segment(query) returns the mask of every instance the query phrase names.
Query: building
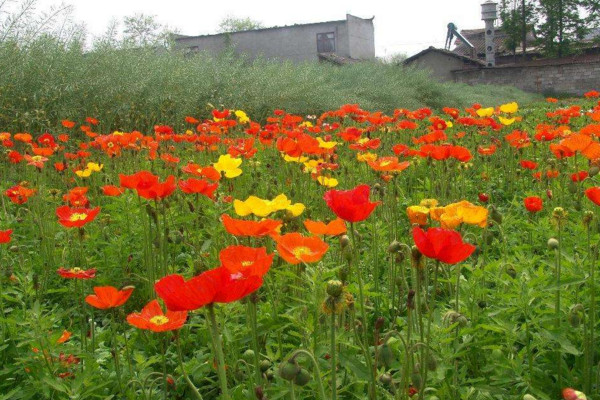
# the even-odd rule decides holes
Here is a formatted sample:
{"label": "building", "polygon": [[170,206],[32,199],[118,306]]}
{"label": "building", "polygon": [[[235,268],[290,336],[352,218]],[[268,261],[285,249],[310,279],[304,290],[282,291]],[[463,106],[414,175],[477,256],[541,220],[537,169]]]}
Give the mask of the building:
{"label": "building", "polygon": [[361,60],[375,59],[374,31],[373,18],[365,19],[348,14],[344,20],[276,27],[210,35],[193,36],[175,35],[175,48],[196,52],[204,51],[212,53],[219,53],[231,47],[236,54],[243,54],[252,59],[259,57],[270,59],[276,59],[289,60],[294,62],[315,61],[329,61],[339,64]]}
{"label": "building", "polygon": [[[580,95],[590,90],[600,88],[600,46],[598,42],[599,29],[594,31],[578,43],[579,54],[561,58],[542,58],[538,48],[532,46],[535,42],[535,36],[529,32],[527,36],[527,47],[524,55],[520,47],[512,50],[506,46],[507,35],[496,25],[497,21],[496,3],[492,0],[488,0],[482,4],[482,19],[485,23],[486,28],[457,31],[454,24],[448,24],[448,33],[446,43],[447,49],[428,48],[406,59],[403,64],[410,67],[429,71],[432,77],[442,81],[453,81],[472,85],[487,84],[514,86],[523,90],[548,95]],[[449,50],[453,36],[457,36],[454,49]]]}

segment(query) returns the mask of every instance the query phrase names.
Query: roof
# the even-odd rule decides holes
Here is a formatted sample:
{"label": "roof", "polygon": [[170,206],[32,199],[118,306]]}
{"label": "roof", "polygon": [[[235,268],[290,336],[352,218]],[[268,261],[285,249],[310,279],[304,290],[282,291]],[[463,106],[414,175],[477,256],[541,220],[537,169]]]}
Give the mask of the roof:
{"label": "roof", "polygon": [[[485,29],[481,28],[482,29],[469,29],[461,30],[460,33],[468,40],[469,40],[474,47],[477,55],[481,55],[485,54]],[[496,51],[496,54],[500,55],[507,54],[512,54],[512,49],[508,49],[505,44],[507,36],[500,28],[496,27],[494,37],[494,43]],[[471,49],[458,38],[455,39],[455,47],[452,51],[459,54],[466,55],[471,55]],[[532,31],[527,32],[527,43],[533,43],[536,39]],[[532,47],[528,47],[527,51],[532,51],[536,49]]]}
{"label": "roof", "polygon": [[[174,40],[182,40],[196,38],[206,37],[210,37],[234,34],[238,33],[253,32],[257,32],[273,30],[290,28],[303,26],[311,26],[336,23],[347,23],[347,18],[342,20],[336,20],[319,22],[302,24],[297,24],[271,27],[247,30],[235,32],[227,32],[214,34],[196,35],[182,35],[180,34],[174,35]],[[350,16],[367,21],[372,21],[375,17],[367,18],[361,18],[347,13],[347,17]]]}
{"label": "roof", "polygon": [[334,53],[319,53],[318,56],[320,61],[323,61],[330,62],[336,65],[343,65],[354,64],[363,61],[363,60],[345,57],[340,56]]}
{"label": "roof", "polygon": [[410,57],[403,61],[403,64],[407,65],[428,53],[433,52],[442,54],[459,59],[464,62],[468,64],[473,64],[479,66],[483,66],[487,65],[481,60],[472,58],[468,56],[460,54],[450,51],[433,47],[432,46]]}

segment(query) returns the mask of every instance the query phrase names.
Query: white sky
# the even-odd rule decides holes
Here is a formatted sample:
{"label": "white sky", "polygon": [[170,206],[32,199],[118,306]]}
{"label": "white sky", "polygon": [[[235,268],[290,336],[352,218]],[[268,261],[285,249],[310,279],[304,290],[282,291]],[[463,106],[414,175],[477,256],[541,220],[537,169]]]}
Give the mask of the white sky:
{"label": "white sky", "polygon": [[[453,21],[460,29],[479,28],[484,26],[480,16],[480,4],[485,0],[347,0],[343,1],[311,0],[293,1],[193,0],[64,0],[65,3],[74,5],[76,19],[85,23],[90,34],[101,35],[112,19],[118,19],[138,13],[142,13],[156,16],[158,22],[178,29],[181,34],[194,35],[215,33],[219,23],[225,16],[248,17],[260,21],[266,26],[277,26],[345,19],[346,12],[364,18],[374,17],[376,54],[381,57],[400,52],[412,55],[429,46],[443,47],[446,38],[447,24]],[[40,8],[59,4],[61,0],[39,0]]]}

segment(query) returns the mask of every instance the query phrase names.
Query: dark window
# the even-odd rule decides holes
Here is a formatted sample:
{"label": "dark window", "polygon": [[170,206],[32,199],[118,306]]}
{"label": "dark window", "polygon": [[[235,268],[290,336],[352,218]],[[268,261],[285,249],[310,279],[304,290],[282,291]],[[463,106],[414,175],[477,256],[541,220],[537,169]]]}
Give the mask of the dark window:
{"label": "dark window", "polygon": [[318,53],[331,53],[335,52],[335,32],[330,32],[328,33],[321,33],[317,34],[317,49]]}

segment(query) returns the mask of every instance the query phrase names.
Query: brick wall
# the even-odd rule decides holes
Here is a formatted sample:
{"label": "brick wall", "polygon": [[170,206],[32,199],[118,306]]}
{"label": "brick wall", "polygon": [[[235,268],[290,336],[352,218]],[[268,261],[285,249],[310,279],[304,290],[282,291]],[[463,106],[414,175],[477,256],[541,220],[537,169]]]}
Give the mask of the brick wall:
{"label": "brick wall", "polygon": [[600,90],[600,60],[578,62],[550,63],[539,65],[515,65],[466,70],[456,70],[452,71],[455,81],[472,85],[481,84],[512,85],[526,91],[548,94],[557,93],[580,95],[592,89]]}

